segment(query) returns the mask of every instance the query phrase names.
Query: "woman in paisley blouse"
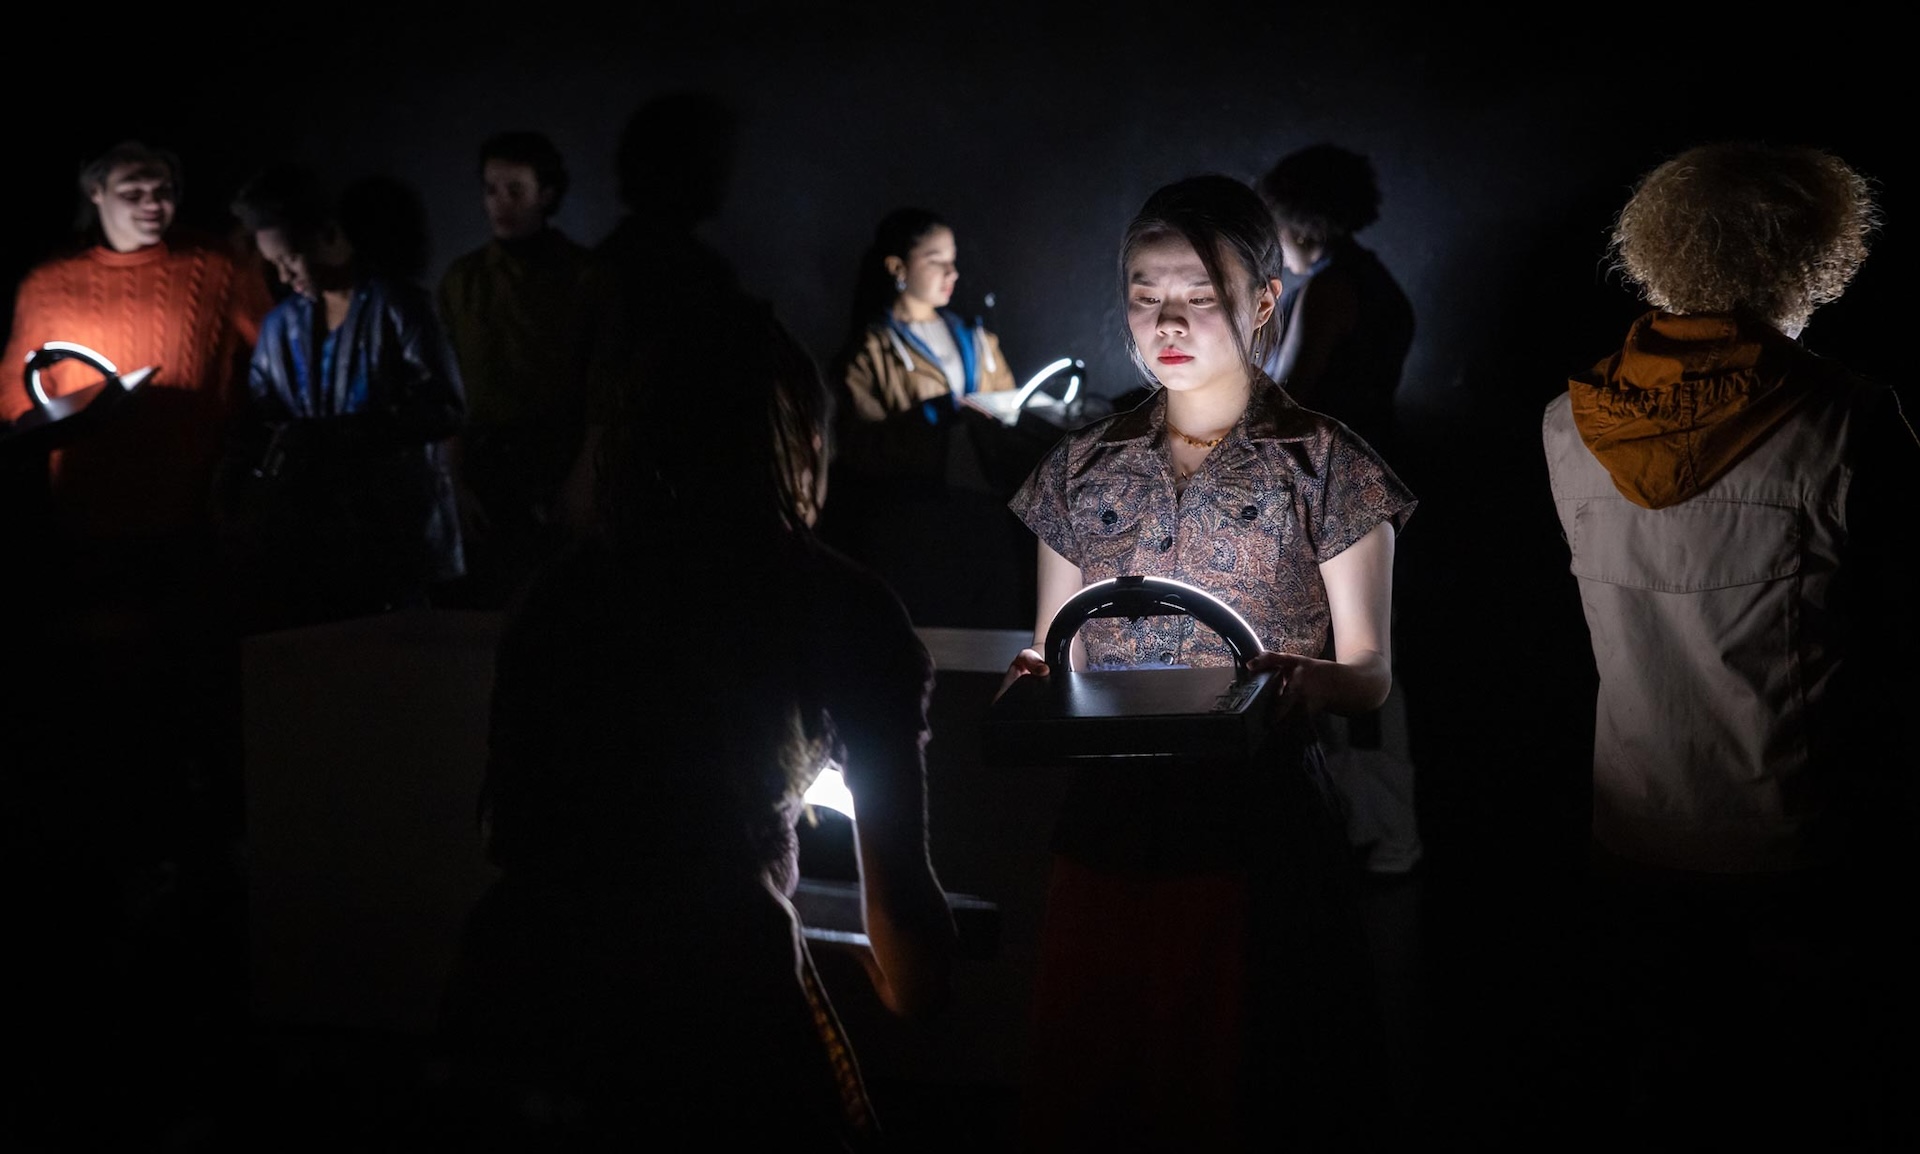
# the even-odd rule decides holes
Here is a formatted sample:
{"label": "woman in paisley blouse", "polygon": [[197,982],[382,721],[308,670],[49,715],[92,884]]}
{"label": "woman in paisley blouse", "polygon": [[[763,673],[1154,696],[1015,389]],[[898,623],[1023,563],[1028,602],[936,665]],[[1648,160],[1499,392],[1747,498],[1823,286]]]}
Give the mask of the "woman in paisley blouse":
{"label": "woman in paisley blouse", "polygon": [[[1237,1149],[1288,1135],[1319,1145],[1362,1143],[1377,1041],[1359,936],[1348,902],[1345,835],[1308,717],[1321,710],[1350,715],[1379,707],[1390,690],[1389,620],[1394,542],[1416,501],[1375,451],[1340,423],[1298,406],[1258,368],[1266,356],[1282,261],[1270,216],[1249,185],[1208,174],[1155,191],[1127,229],[1120,255],[1129,353],[1152,389],[1143,403],[1065,436],[1009,504],[1038,537],[1036,646],[1018,654],[1005,680],[1048,673],[1038,648],[1057,608],[1086,584],[1130,573],[1171,578],[1207,589],[1245,617],[1264,643],[1252,667],[1277,674],[1275,738],[1261,764],[1201,774],[1105,765],[1074,780],[1060,816],[1036,988],[1025,1135],[1034,1148]],[[1187,616],[1090,619],[1074,643],[1077,669],[1120,669],[1232,663],[1224,642]]]}

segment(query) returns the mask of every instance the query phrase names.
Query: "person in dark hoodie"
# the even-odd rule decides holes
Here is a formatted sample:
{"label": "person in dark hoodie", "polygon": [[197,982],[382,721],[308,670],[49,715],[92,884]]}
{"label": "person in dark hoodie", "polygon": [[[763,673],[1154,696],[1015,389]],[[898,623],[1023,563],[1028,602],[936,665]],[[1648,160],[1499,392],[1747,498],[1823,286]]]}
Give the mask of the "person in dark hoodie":
{"label": "person in dark hoodie", "polygon": [[1900,1075],[1882,980],[1912,958],[1876,927],[1876,887],[1905,864],[1915,740],[1891,720],[1914,689],[1911,547],[1898,529],[1919,498],[1920,446],[1892,391],[1807,348],[1801,335],[1816,308],[1839,298],[1863,262],[1880,220],[1872,183],[1838,157],[1811,148],[1732,142],[1692,147],[1646,173],[1612,224],[1613,262],[1650,306],[1614,351],[1546,406],[1543,434],[1551,487],[1591,635],[1598,675],[1587,957],[1594,967],[1592,1116],[1684,1149],[1746,1145],[1880,1146]]}
{"label": "person in dark hoodie", "polygon": [[1405,291],[1374,251],[1355,240],[1355,234],[1378,221],[1381,197],[1372,161],[1366,156],[1327,142],[1289,152],[1262,176],[1258,189],[1274,216],[1285,267],[1283,290],[1276,305],[1277,337],[1263,367],[1299,404],[1342,420],[1393,465],[1402,466],[1394,403],[1415,335],[1415,313]]}

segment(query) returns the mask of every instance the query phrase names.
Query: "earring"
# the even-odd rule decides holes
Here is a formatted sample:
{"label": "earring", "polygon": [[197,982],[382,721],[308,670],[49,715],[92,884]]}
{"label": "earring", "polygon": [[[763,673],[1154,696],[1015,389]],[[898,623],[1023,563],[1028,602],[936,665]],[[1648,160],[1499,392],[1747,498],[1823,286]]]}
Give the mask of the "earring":
{"label": "earring", "polygon": [[907,286],[906,278],[902,275],[895,277],[895,287],[897,292],[904,292]]}

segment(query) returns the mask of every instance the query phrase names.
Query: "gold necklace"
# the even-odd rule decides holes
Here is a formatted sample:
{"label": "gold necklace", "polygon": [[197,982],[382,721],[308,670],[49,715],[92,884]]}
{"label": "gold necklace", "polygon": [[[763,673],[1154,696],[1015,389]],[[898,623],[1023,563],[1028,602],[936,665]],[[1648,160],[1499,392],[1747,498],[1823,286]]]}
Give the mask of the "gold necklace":
{"label": "gold necklace", "polygon": [[1183,441],[1197,448],[1210,449],[1223,441],[1227,433],[1205,440],[1191,436],[1174,425],[1170,419],[1166,419],[1165,423],[1168,430]]}

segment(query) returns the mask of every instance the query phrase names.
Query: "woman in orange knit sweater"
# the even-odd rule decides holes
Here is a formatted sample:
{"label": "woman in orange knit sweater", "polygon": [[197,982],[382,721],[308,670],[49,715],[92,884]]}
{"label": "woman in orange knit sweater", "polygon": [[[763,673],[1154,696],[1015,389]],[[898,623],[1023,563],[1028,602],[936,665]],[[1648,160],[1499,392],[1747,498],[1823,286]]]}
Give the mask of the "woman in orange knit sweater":
{"label": "woman in orange knit sweater", "polygon": [[[112,147],[80,172],[84,230],[81,244],[33,268],[19,284],[0,377],[0,417],[11,422],[34,407],[23,378],[27,355],[54,340],[84,344],[123,372],[158,366],[145,384],[52,452],[9,454],[6,498],[0,505],[8,614],[6,699],[30,703],[7,732],[12,804],[35,834],[21,849],[45,887],[19,922],[37,943],[28,984],[68,1011],[20,1030],[38,1053],[119,1021],[158,1021],[132,991],[168,989],[167,1010],[197,1030],[228,1008],[239,979],[226,964],[229,896],[243,890],[231,852],[242,832],[238,656],[209,509],[215,474],[252,345],[271,302],[263,275],[213,242],[187,239],[173,229],[182,171],[172,154],[133,142]],[[98,372],[69,359],[42,373],[42,388],[58,397],[98,380]],[[155,1103],[185,1089],[163,1078],[148,1088]]]}
{"label": "woman in orange knit sweater", "polygon": [[[273,304],[264,278],[217,243],[177,235],[173,226],[181,185],[179,161],[165,151],[130,141],[116,146],[85,167],[79,178],[88,216],[85,247],[50,259],[29,272],[19,286],[0,379],[0,418],[15,421],[33,405],[20,371],[29,353],[52,340],[74,342],[93,349],[123,372],[154,364],[158,370],[111,420],[52,454],[48,464],[55,513],[65,536],[82,540],[165,537],[206,528],[214,470],[262,318]],[[64,361],[42,373],[47,393],[60,396],[98,380],[97,372],[77,361]]]}

